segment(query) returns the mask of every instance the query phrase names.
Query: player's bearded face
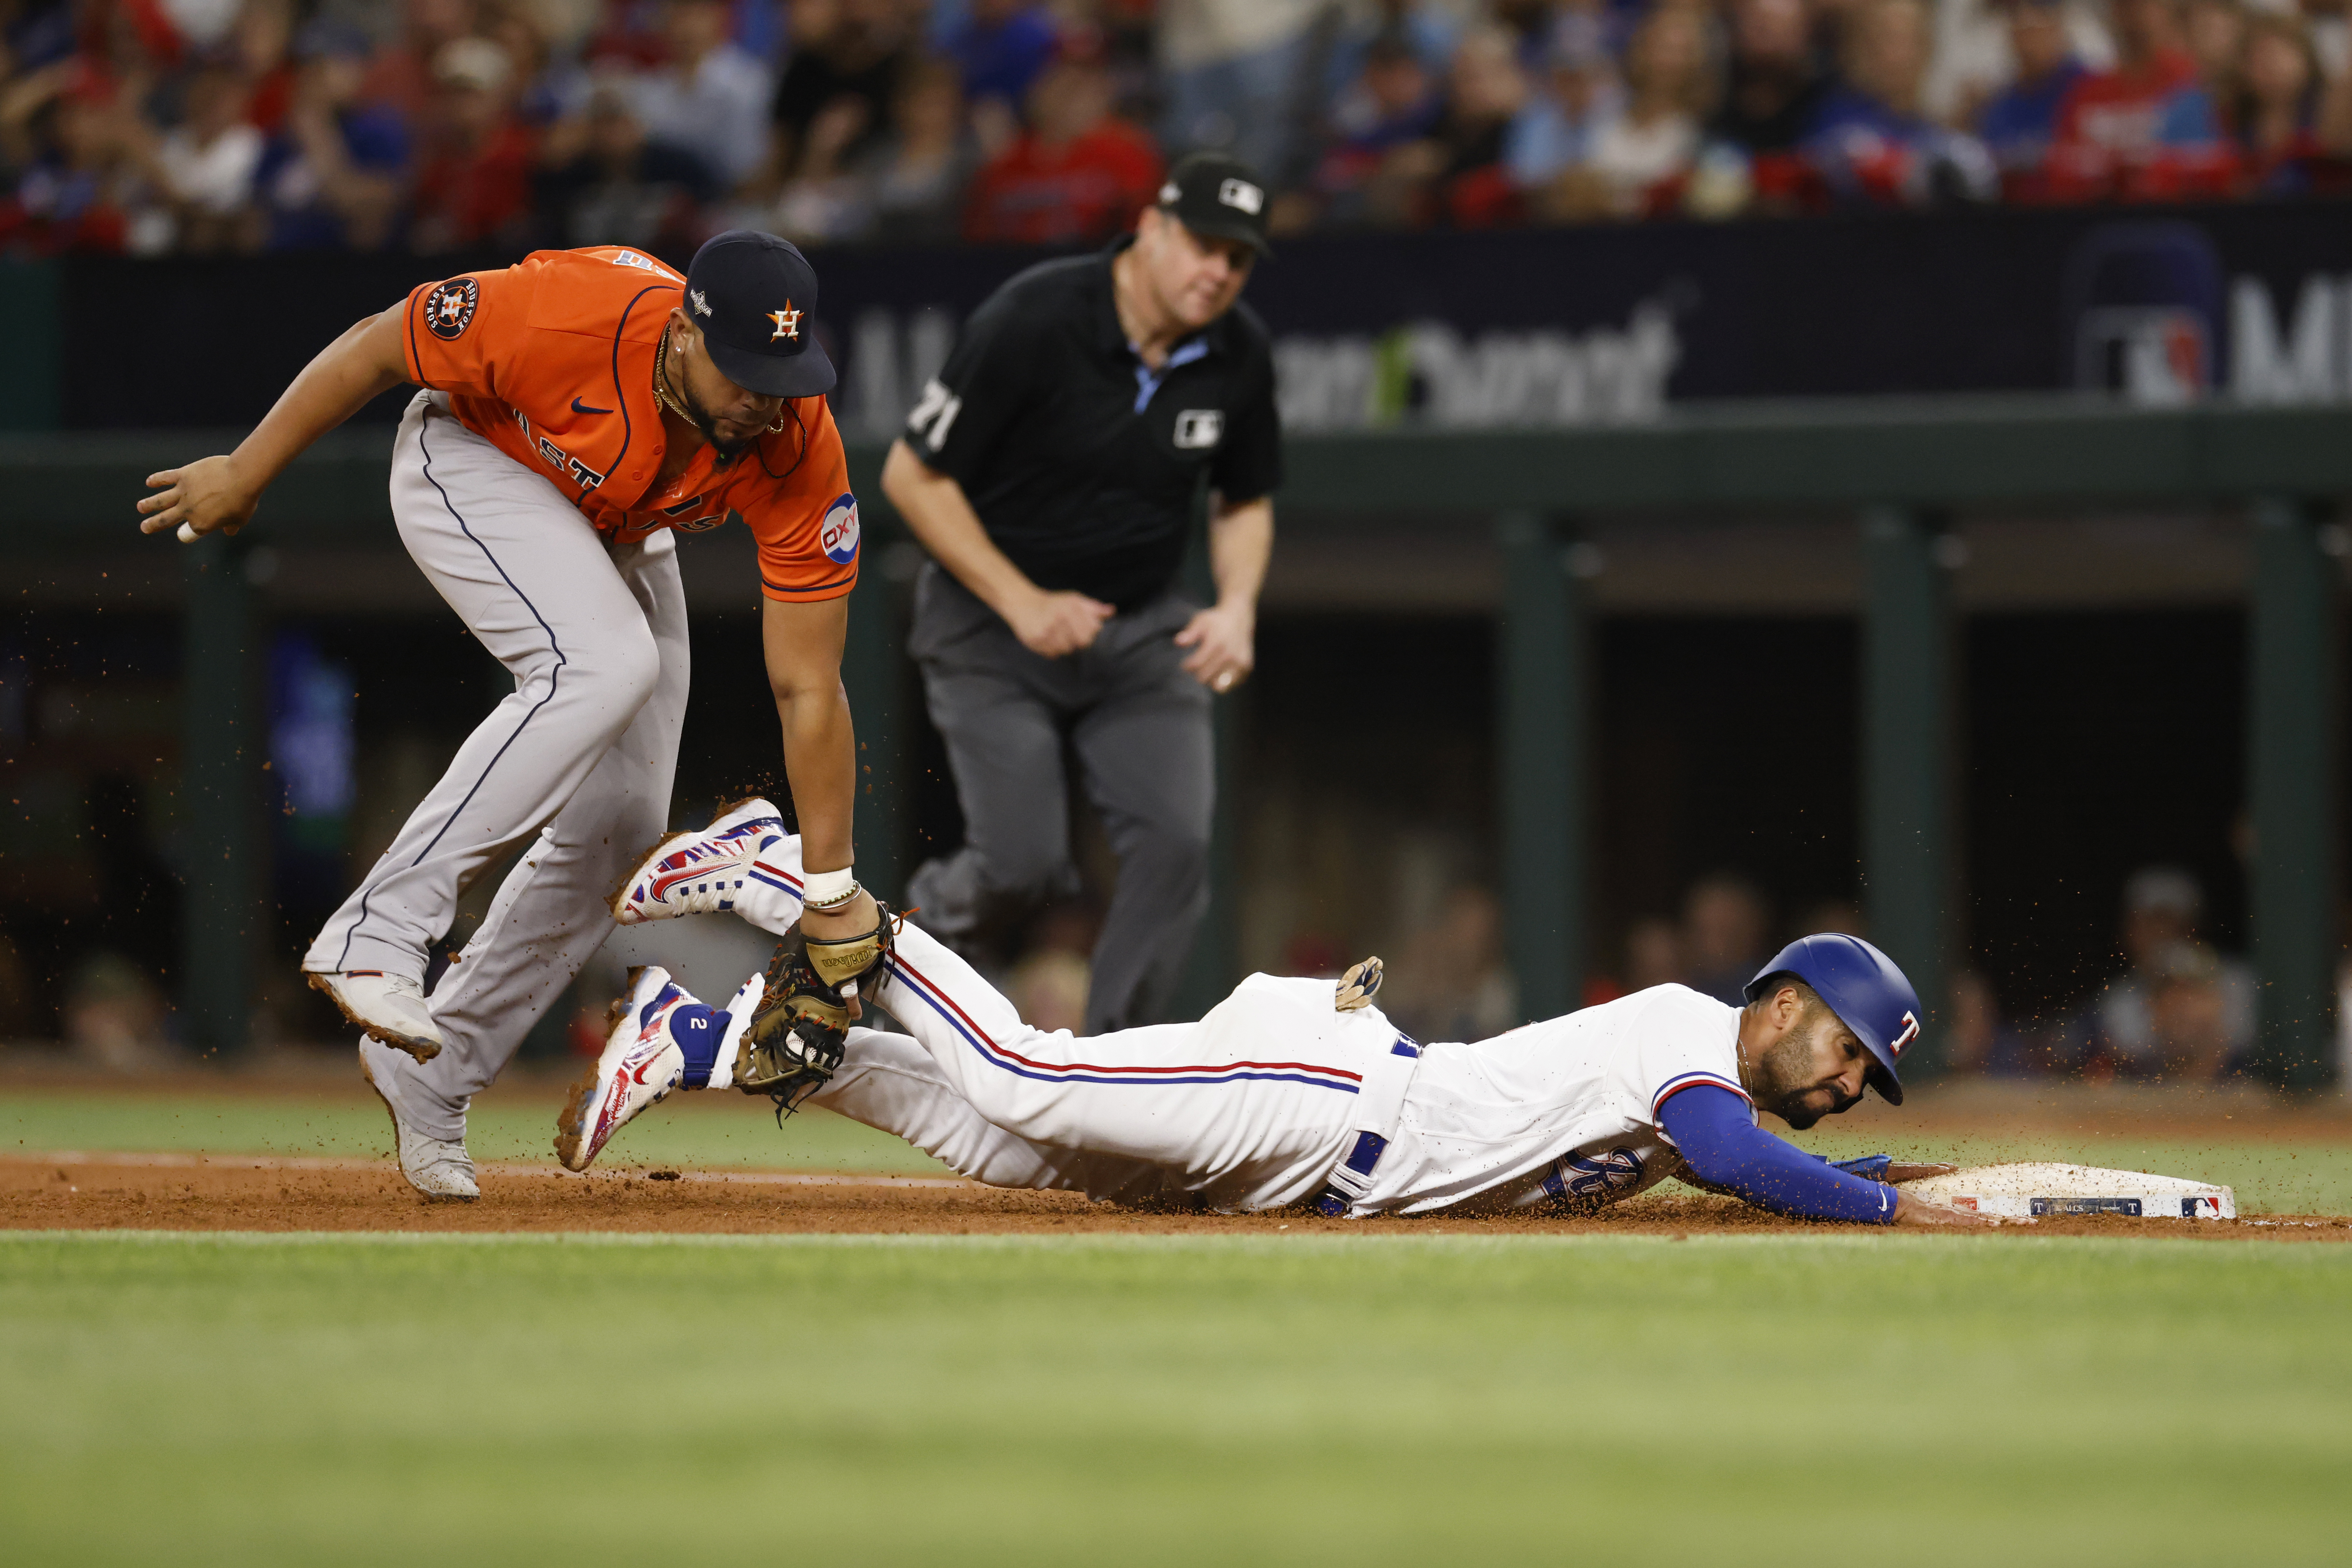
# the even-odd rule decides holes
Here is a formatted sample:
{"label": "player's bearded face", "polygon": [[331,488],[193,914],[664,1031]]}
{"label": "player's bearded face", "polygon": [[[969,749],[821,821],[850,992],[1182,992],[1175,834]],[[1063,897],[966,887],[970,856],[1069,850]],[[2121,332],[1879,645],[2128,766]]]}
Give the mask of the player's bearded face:
{"label": "player's bearded face", "polygon": [[710,364],[708,355],[689,350],[683,353],[673,352],[671,364],[677,371],[673,387],[688,415],[723,465],[749,447],[774,420],[782,400],[759,397],[736,385]]}
{"label": "player's bearded face", "polygon": [[1844,1030],[1829,1009],[1816,1005],[1760,1055],[1755,1065],[1755,1100],[1759,1107],[1781,1117],[1795,1130],[1808,1129],[1823,1116],[1843,1112],[1859,1101],[1859,1092],[1849,1093],[1845,1086],[1845,1054],[1836,1047]]}

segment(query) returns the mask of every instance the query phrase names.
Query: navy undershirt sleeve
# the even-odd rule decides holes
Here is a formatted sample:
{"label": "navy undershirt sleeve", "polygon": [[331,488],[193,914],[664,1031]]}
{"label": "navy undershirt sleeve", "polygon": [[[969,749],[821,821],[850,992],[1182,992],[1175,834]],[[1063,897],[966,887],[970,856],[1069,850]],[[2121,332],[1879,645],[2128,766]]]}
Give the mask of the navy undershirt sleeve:
{"label": "navy undershirt sleeve", "polygon": [[1795,1217],[1869,1223],[1892,1223],[1897,1196],[1893,1187],[1847,1173],[1755,1126],[1746,1102],[1729,1090],[1700,1084],[1675,1093],[1660,1108],[1661,1120],[1694,1177],[1713,1186],[1724,1188],[1763,1208]]}

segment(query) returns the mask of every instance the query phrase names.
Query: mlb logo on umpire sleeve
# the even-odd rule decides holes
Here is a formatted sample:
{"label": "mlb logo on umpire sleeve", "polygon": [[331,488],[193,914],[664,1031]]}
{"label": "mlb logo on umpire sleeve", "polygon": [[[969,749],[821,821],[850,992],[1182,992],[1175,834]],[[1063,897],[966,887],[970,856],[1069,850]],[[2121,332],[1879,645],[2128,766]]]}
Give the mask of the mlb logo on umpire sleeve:
{"label": "mlb logo on umpire sleeve", "polygon": [[1180,450],[1202,450],[1215,447],[1222,436],[1223,413],[1219,410],[1184,410],[1177,415],[1174,429],[1174,445]]}

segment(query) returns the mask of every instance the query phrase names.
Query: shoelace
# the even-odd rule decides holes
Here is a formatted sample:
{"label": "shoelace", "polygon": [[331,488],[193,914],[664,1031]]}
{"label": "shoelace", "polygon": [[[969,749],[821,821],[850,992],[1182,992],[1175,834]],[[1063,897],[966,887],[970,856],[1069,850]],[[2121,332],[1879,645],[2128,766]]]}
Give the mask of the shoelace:
{"label": "shoelace", "polygon": [[776,1125],[780,1131],[786,1117],[796,1113],[799,1106],[820,1084],[814,1082],[785,1088],[772,1088],[764,1092],[774,1108]]}
{"label": "shoelace", "polygon": [[742,885],[745,879],[742,875],[727,876],[722,873],[707,881],[698,883],[682,895],[674,892],[667,902],[674,903],[683,913],[719,913]]}

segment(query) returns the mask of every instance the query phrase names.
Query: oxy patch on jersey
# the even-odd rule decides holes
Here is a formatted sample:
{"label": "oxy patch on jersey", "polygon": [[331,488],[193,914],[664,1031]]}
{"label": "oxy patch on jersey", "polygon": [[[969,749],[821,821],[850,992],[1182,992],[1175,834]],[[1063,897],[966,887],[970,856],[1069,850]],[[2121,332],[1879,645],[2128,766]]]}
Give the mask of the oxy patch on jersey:
{"label": "oxy patch on jersey", "polygon": [[435,286],[425,298],[423,308],[426,327],[436,336],[447,341],[457,340],[472,324],[478,304],[478,284],[473,277],[450,278]]}
{"label": "oxy patch on jersey", "polygon": [[845,493],[832,502],[824,517],[821,530],[821,545],[828,559],[839,565],[849,565],[857,558],[861,534],[858,508],[855,495]]}

